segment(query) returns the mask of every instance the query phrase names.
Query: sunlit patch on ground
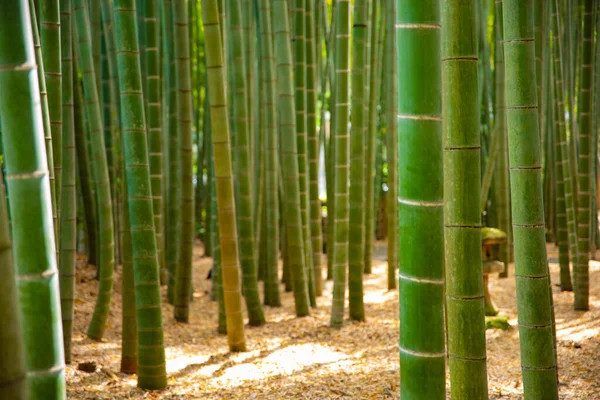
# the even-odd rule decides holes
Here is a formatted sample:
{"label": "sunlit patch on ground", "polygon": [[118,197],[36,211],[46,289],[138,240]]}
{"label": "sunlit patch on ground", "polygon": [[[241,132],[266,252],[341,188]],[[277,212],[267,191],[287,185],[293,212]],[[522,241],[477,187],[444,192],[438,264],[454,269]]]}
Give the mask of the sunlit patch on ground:
{"label": "sunlit patch on ground", "polygon": [[[269,324],[259,328],[247,327],[246,334],[249,351],[235,354],[228,353],[226,336],[217,334],[217,307],[206,294],[211,284],[205,279],[211,260],[200,257],[201,250],[198,246],[195,251],[195,295],[189,325],[174,322],[171,305],[163,304],[169,389],[159,392],[144,392],[136,387],[136,377],[119,373],[120,359],[120,271],[116,272],[115,289],[105,339],[99,343],[86,339],[85,334],[93,309],[97,286],[94,267],[78,266],[76,312],[73,348],[73,364],[67,368],[69,397],[75,399],[251,399],[399,399],[398,333],[398,292],[387,290],[386,262],[374,260],[373,274],[365,276],[365,305],[367,320],[364,324],[347,321],[341,330],[332,330],[328,327],[332,283],[326,281],[324,294],[309,317],[295,319],[292,293],[282,293],[283,306],[279,308],[264,308]],[[597,378],[597,359],[600,349],[600,263],[593,262],[590,269],[591,311],[585,313],[572,310],[573,293],[559,292],[558,287],[553,286],[556,311],[561,399],[600,399],[600,382]],[[514,277],[506,279],[491,278],[490,289],[502,315],[507,316],[513,329],[507,331],[487,330],[489,393],[491,399],[522,399],[523,391],[520,367]],[[95,373],[77,371],[77,362],[94,361],[99,365]],[[552,283],[558,283],[558,266],[551,263]],[[556,257],[556,252],[549,247],[549,257]],[[386,254],[378,248],[375,254]]]}

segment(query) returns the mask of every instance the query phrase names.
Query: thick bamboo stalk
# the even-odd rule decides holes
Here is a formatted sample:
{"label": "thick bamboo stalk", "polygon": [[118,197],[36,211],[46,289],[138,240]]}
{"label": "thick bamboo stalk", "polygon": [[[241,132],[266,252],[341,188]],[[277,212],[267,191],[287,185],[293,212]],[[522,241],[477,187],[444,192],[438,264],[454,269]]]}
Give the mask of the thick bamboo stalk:
{"label": "thick bamboo stalk", "polygon": [[476,26],[477,4],[475,0],[447,0],[442,7],[442,82],[444,169],[444,221],[447,333],[448,353],[452,399],[488,399],[487,383],[484,293],[481,248],[481,216],[480,199],[481,183],[479,99],[476,86],[472,83],[478,81],[478,54]]}
{"label": "thick bamboo stalk", "polygon": [[138,335],[138,387],[145,389],[161,389],[167,386],[159,275],[159,270],[152,203],[146,132],[138,39],[135,6],[135,0],[116,0],[113,4],[115,24],[117,58],[119,69],[119,86],[120,90],[123,140],[131,234]]}
{"label": "thick bamboo stalk", "polygon": [[535,71],[535,64],[533,0],[503,0],[504,50],[506,68],[506,100],[513,226],[515,246],[515,269],[521,362],[525,398],[558,399],[555,350],[554,346],[552,305],[546,254],[544,216],[542,194],[541,157]]}
{"label": "thick bamboo stalk", "polygon": [[[14,261],[21,319],[23,328],[22,337],[25,353],[25,367],[27,371],[28,398],[65,399],[65,367],[63,350],[59,287],[48,167],[45,150],[39,87],[37,78],[29,6],[25,0],[0,3],[0,94],[1,129],[9,199]],[[15,370],[17,378],[23,373],[16,358]]]}
{"label": "thick bamboo stalk", "polygon": [[113,3],[115,24],[117,59],[119,67],[119,85],[121,101],[121,115],[123,127],[123,144],[127,184],[134,277],[138,335],[138,386],[144,389],[161,389],[167,386],[167,381],[160,295],[159,271],[150,182],[150,168],[148,162],[148,148],[146,138],[146,125],[142,92],[142,86],[135,6],[134,0],[118,0]]}
{"label": "thick bamboo stalk", "polygon": [[399,248],[400,338],[400,394],[403,399],[445,399],[445,357],[443,299],[444,295],[443,190],[441,77],[440,63],[441,33],[439,2],[435,0],[429,1],[397,0],[396,23],[398,70],[398,138],[400,143],[398,168],[400,185],[398,193],[400,226]]}

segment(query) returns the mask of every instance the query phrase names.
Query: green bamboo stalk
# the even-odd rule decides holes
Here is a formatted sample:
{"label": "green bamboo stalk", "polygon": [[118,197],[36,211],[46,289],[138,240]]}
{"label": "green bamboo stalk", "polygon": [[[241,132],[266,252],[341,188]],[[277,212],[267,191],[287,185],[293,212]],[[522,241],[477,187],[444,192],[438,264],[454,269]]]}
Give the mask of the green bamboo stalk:
{"label": "green bamboo stalk", "polygon": [[147,0],[144,9],[145,14],[144,18],[145,42],[144,55],[146,76],[144,90],[147,98],[146,105],[146,112],[148,124],[148,150],[150,165],[150,172],[152,191],[155,234],[157,246],[161,283],[166,283],[167,277],[166,262],[164,253],[165,245],[164,239],[163,206],[163,134],[161,126],[160,79],[160,55],[159,24],[157,16],[158,6],[155,0]]}
{"label": "green bamboo stalk", "polygon": [[480,201],[481,183],[479,99],[477,89],[472,83],[478,81],[478,54],[476,22],[477,4],[475,0],[447,0],[442,7],[442,88],[444,152],[444,225],[447,331],[448,352],[451,388],[451,398],[456,399],[488,399],[487,382],[484,295],[481,247],[481,214]]}
{"label": "green bamboo stalk", "polygon": [[376,147],[377,125],[377,108],[379,97],[378,72],[381,68],[381,58],[378,52],[378,45],[380,33],[377,23],[379,19],[379,2],[375,0],[372,4],[371,19],[369,41],[367,45],[367,57],[370,57],[370,61],[367,65],[367,73],[369,77],[368,102],[368,124],[364,142],[365,150],[364,161],[365,199],[364,206],[365,210],[364,219],[364,242],[363,265],[364,273],[368,274],[372,272],[372,259],[373,241],[375,233],[375,219],[376,215],[375,190],[375,163]]}
{"label": "green bamboo stalk", "polygon": [[[560,286],[562,291],[573,291],[572,285],[569,261],[569,248],[568,227],[565,196],[565,180],[562,166],[563,166],[565,158],[569,154],[563,154],[563,146],[561,142],[561,128],[558,115],[560,111],[557,100],[557,92],[562,89],[562,85],[559,85],[555,78],[559,75],[558,70],[552,74],[552,80],[554,83],[553,97],[554,103],[552,107],[554,122],[551,126],[554,137],[556,187],[556,218],[557,236],[559,255],[560,281]],[[552,46],[556,46],[558,38],[555,36],[556,32],[551,32]],[[552,66],[561,67],[552,60]],[[564,128],[564,121],[562,126]]]}
{"label": "green bamboo stalk", "polygon": [[[98,254],[97,250],[98,242],[97,235],[98,231],[97,226],[97,218],[95,196],[93,189],[92,190],[93,180],[90,165],[90,160],[87,143],[87,134],[85,124],[83,121],[80,128],[75,128],[76,161],[76,165],[78,172],[79,183],[84,214],[87,237],[86,238],[88,257],[87,264],[97,265],[97,260]],[[78,70],[76,62],[76,57],[72,60],[74,64],[73,68],[74,74]],[[84,114],[80,117],[84,120]],[[76,93],[76,87],[73,92]]]}
{"label": "green bamboo stalk", "polygon": [[117,236],[121,227],[122,201],[118,179],[122,162],[122,152],[120,144],[120,133],[118,83],[118,71],[114,28],[111,4],[109,0],[100,0],[104,50],[102,56],[102,88],[105,140],[112,198],[113,202],[113,217],[115,233],[115,251],[117,263],[121,260],[121,241]]}
{"label": "green bamboo stalk", "polygon": [[166,30],[165,29],[166,40],[165,53],[169,54],[167,58],[169,67],[168,88],[168,171],[166,230],[166,259],[169,275],[168,300],[170,304],[174,304],[176,288],[176,273],[180,258],[180,244],[181,238],[180,234],[181,212],[181,177],[179,133],[177,127],[177,104],[176,75],[174,51],[174,22],[171,4],[171,0],[164,2]]}
{"label": "green bamboo stalk", "polygon": [[54,168],[54,177],[55,183],[54,187],[56,207],[56,224],[55,231],[60,232],[60,220],[62,162],[62,105],[61,60],[61,42],[60,7],[59,0],[44,0],[40,2],[39,17],[40,42],[44,67],[44,77],[47,94],[48,111],[52,141],[52,160]]}
{"label": "green bamboo stalk", "polygon": [[205,213],[205,231],[204,244],[205,248],[204,255],[208,257],[212,256],[212,219],[212,209],[211,205],[212,191],[212,187],[214,184],[214,177],[212,173],[213,165],[211,158],[212,151],[211,128],[209,106],[208,88],[206,84],[206,95],[204,101],[204,115],[205,117],[203,125],[204,146],[202,147],[206,149],[206,175],[207,179],[205,191],[204,205]]}
{"label": "green bamboo stalk", "polygon": [[[245,42],[243,27],[241,0],[228,0],[231,50],[232,61],[231,65],[232,71],[234,92],[233,99],[235,134],[237,138],[237,145],[235,149],[237,161],[236,185],[238,189],[239,204],[238,208],[240,259],[242,274],[242,286],[248,312],[250,326],[259,326],[265,324],[265,319],[261,304],[257,279],[257,265],[255,236],[253,218],[252,180],[250,158],[250,133],[248,121],[248,92],[246,79]],[[272,281],[269,292],[276,299],[279,293],[277,282],[277,249],[271,254],[274,254],[274,263],[269,266],[274,266],[275,286]],[[272,162],[276,162],[276,146],[273,147]],[[277,239],[277,232],[272,232],[269,237]],[[279,220],[276,216],[275,222]]]}
{"label": "green bamboo stalk", "polygon": [[101,40],[102,34],[101,15],[99,6],[100,4],[100,0],[88,0],[88,6],[90,26],[90,34],[94,69],[96,76],[96,82],[99,101],[102,102],[102,97],[101,84],[102,80],[101,69]]}
{"label": "green bamboo stalk", "polygon": [[[593,109],[595,110],[599,109],[600,105],[600,46],[596,45],[595,49],[594,70],[594,96]],[[592,157],[593,166],[592,181],[594,188],[592,192],[593,206],[592,215],[597,215],[599,206],[598,201],[598,181],[599,165],[597,157]],[[594,260],[596,256],[596,252],[600,247],[600,238],[599,225],[597,219],[592,218],[592,237],[591,239],[592,257]],[[592,154],[598,154],[598,139],[597,135],[592,135]],[[593,113],[593,132],[597,132],[599,125],[599,113]],[[600,12],[596,10],[595,15],[596,19],[595,23],[597,31],[600,24]]]}
{"label": "green bamboo stalk", "polygon": [[175,0],[171,3],[173,8],[174,28],[173,36],[174,42],[174,57],[176,61],[177,113],[177,126],[179,137],[180,150],[178,155],[181,163],[181,201],[179,205],[181,210],[180,219],[180,249],[179,260],[176,271],[176,280],[174,304],[174,315],[176,320],[182,322],[189,322],[189,311],[190,291],[192,287],[192,259],[194,232],[193,203],[193,181],[192,136],[192,111],[191,82],[187,7],[184,0]]}
{"label": "green bamboo stalk", "polygon": [[521,360],[525,398],[558,399],[553,329],[552,306],[545,243],[545,230],[542,194],[540,140],[538,123],[533,16],[533,0],[504,0],[503,10],[504,32],[504,51],[506,66],[506,99],[513,226],[515,246],[515,271]]}
{"label": "green bamboo stalk", "polygon": [[[44,146],[44,138],[39,88],[36,73],[32,70],[36,69],[29,6],[25,0],[0,3],[0,94],[0,116],[12,230],[13,252],[21,320],[23,329],[22,338],[25,351],[25,366],[27,374],[28,398],[65,399],[65,369],[62,336],[59,287],[48,168]],[[9,359],[18,377],[22,372],[18,360]],[[4,282],[10,286],[10,279]],[[3,264],[7,269],[10,265]]]}
{"label": "green bamboo stalk", "polygon": [[238,249],[237,230],[235,216],[235,205],[233,189],[227,100],[226,91],[226,78],[223,65],[224,56],[220,30],[221,23],[219,19],[217,0],[208,0],[203,3],[202,12],[205,33],[210,105],[212,128],[212,141],[213,145],[216,194],[219,226],[219,240],[221,249],[222,275],[229,347],[231,351],[246,351],[241,300],[239,270],[238,261]]}
{"label": "green bamboo stalk", "polygon": [[[540,128],[542,128],[543,102],[543,82],[544,60],[545,34],[544,33],[545,17],[544,13],[546,0],[534,0],[534,28],[535,50],[536,85],[537,89],[538,105],[538,124]],[[540,129],[540,135],[542,135],[542,129]]]}
{"label": "green bamboo stalk", "polygon": [[351,80],[352,106],[350,140],[350,178],[349,201],[349,242],[348,246],[349,280],[348,284],[349,294],[349,313],[352,320],[365,321],[363,295],[363,283],[365,239],[365,189],[366,185],[365,166],[365,150],[364,145],[368,132],[368,81],[367,67],[370,61],[370,56],[367,52],[367,46],[369,27],[369,11],[372,1],[359,0],[354,3],[354,11],[352,33],[352,71]]}
{"label": "green bamboo stalk", "polygon": [[[58,238],[58,229],[59,223],[57,214],[59,206],[56,201],[55,180],[51,129],[48,105],[48,96],[46,86],[44,62],[43,60],[37,22],[34,23],[37,19],[36,9],[32,0],[29,1],[31,15],[33,40],[37,67],[40,92],[40,97],[42,109],[42,116],[44,128],[45,141],[49,175],[51,193],[52,209],[55,237]],[[59,255],[59,246],[56,246],[57,254],[57,260]]]}
{"label": "green bamboo stalk", "polygon": [[305,37],[306,49],[306,93],[307,139],[307,151],[309,195],[309,209],[313,275],[316,296],[321,296],[323,288],[322,275],[322,230],[321,203],[319,196],[318,178],[319,174],[319,140],[317,130],[317,103],[318,67],[317,60],[320,60],[320,37],[316,28],[316,13],[315,0],[306,0],[305,23],[306,33]]}
{"label": "green bamboo stalk", "polygon": [[[211,234],[213,237],[211,241],[213,247],[212,251],[213,257],[213,263],[212,267],[214,275],[213,288],[218,306],[218,325],[217,330],[219,334],[227,334],[227,326],[223,287],[222,272],[221,250],[219,238],[219,234],[217,218],[217,207],[216,190],[215,185],[211,185],[212,193],[210,200],[210,207],[212,208],[210,225],[212,225]],[[214,180],[214,154],[212,152],[212,146],[209,163],[213,165],[211,172],[212,176],[211,179]]]}
{"label": "green bamboo stalk", "polygon": [[313,277],[312,248],[309,220],[309,198],[308,163],[307,118],[306,73],[305,10],[305,0],[293,0],[294,4],[291,17],[292,33],[294,72],[296,119],[296,134],[298,157],[299,184],[304,246],[304,260],[308,281],[309,299],[313,308],[316,304],[315,299],[315,285]]}
{"label": "green bamboo stalk", "polygon": [[494,198],[496,205],[496,211],[498,228],[507,233],[507,238],[506,242],[500,245],[499,258],[505,265],[504,271],[500,273],[500,277],[507,278],[509,273],[509,264],[512,258],[512,231],[510,207],[510,197],[508,147],[506,123],[505,80],[505,68],[503,46],[503,19],[502,2],[498,0],[495,4],[496,45],[495,52],[495,129],[498,136],[499,143],[498,150],[498,164],[495,170],[494,185]]}
{"label": "green bamboo stalk", "polygon": [[135,0],[117,0],[112,4],[115,18],[116,47],[119,72],[123,141],[126,171],[131,233],[138,335],[138,387],[145,389],[161,389],[167,387],[167,382],[160,292],[159,271],[153,214],[143,98],[135,6]]}
{"label": "green bamboo stalk", "polygon": [[113,287],[114,256],[112,206],[102,124],[96,79],[91,49],[89,20],[87,6],[83,0],[74,0],[73,7],[75,14],[75,38],[78,45],[77,55],[83,78],[85,110],[89,126],[92,155],[91,170],[95,177],[96,185],[99,237],[99,287],[96,305],[87,333],[91,339],[100,340],[103,336],[110,307],[110,303]]}
{"label": "green bamboo stalk", "polygon": [[122,264],[122,326],[121,349],[121,359],[120,372],[130,374],[137,373],[138,369],[138,342],[137,319],[135,287],[134,265],[132,251],[132,238],[128,198],[128,192],[125,171],[125,164],[123,159],[122,192],[122,204],[123,216],[121,232]]}
{"label": "green bamboo stalk", "polygon": [[[576,8],[572,1],[565,1],[560,12],[557,13],[558,19],[558,28],[563,34],[560,49],[564,90],[563,100],[564,102],[563,106],[567,113],[565,120],[565,128],[567,133],[569,154],[569,161],[572,190],[575,218],[577,218],[578,204],[577,142],[578,138],[578,132],[577,128],[574,102],[575,102],[575,55],[577,46],[575,42],[575,31],[577,24],[574,17]],[[578,263],[577,259],[579,252],[576,252],[571,255],[573,266]]]}
{"label": "green bamboo stalk", "polygon": [[4,321],[0,333],[0,353],[4,355],[0,360],[0,397],[4,399],[25,400],[27,396],[26,373],[22,333],[21,319],[19,313],[17,291],[12,253],[12,248],[9,216],[6,198],[6,190],[2,171],[0,167],[0,265],[4,266],[0,270],[0,306],[4,311]]}
{"label": "green bamboo stalk", "polygon": [[334,148],[332,156],[334,181],[333,198],[328,199],[334,206],[334,214],[327,217],[334,220],[332,237],[334,242],[328,242],[328,256],[333,257],[333,286],[332,307],[330,323],[332,328],[341,328],[343,323],[345,300],[348,253],[348,243],[349,229],[348,225],[349,209],[349,192],[348,188],[349,168],[349,131],[348,127],[349,105],[350,49],[350,16],[351,6],[349,0],[336,0],[335,69],[335,129],[332,139]]}
{"label": "green bamboo stalk", "polygon": [[76,224],[77,209],[76,188],[76,162],[74,128],[74,103],[73,86],[74,80],[73,67],[71,5],[71,0],[61,0],[61,51],[62,87],[63,157],[61,210],[62,208],[61,219],[59,270],[60,277],[59,281],[63,327],[65,359],[66,363],[71,363],[71,348],[74,292],[75,288],[76,240],[77,229]]}
{"label": "green bamboo stalk", "polygon": [[[280,242],[279,231],[280,216],[279,205],[280,170],[278,156],[278,141],[277,132],[272,129],[268,129],[268,133],[264,139],[265,155],[265,164],[266,172],[265,181],[266,191],[264,199],[263,220],[263,235],[261,238],[261,243],[265,250],[265,260],[263,272],[264,292],[264,303],[269,306],[280,307],[281,303],[279,288],[278,269],[278,255]],[[273,103],[275,100],[275,95],[273,92]]]}
{"label": "green bamboo stalk", "polygon": [[[304,258],[306,254],[304,246],[300,191],[298,145],[296,138],[296,123],[294,87],[292,64],[291,34],[289,24],[289,15],[288,4],[286,0],[277,0],[273,2],[275,42],[275,55],[277,63],[278,122],[280,134],[281,167],[283,188],[282,208],[285,212],[284,220],[285,234],[285,253],[288,258],[295,303],[295,310],[298,317],[310,315],[307,275]],[[263,21],[271,23],[265,18]],[[267,1],[262,4],[267,5]]]}
{"label": "green bamboo stalk", "polygon": [[400,394],[403,399],[445,399],[445,359],[443,297],[444,279],[442,137],[442,120],[440,55],[441,45],[439,0],[426,1],[397,0],[396,5],[396,30],[398,66],[398,134],[399,146],[398,167],[400,183],[398,193],[400,226],[399,247],[400,339]]}
{"label": "green bamboo stalk", "polygon": [[[106,43],[108,66],[108,73],[111,86],[111,96],[112,98],[111,105],[113,116],[113,126],[117,127],[119,122],[118,107],[119,102],[118,89],[118,78],[117,80],[118,70],[116,52],[116,39],[114,31],[113,13],[110,0],[101,0],[101,12],[104,36]],[[115,170],[119,170],[120,166],[115,156],[114,165]],[[118,147],[118,143],[116,143],[114,147]]]}
{"label": "green bamboo stalk", "polygon": [[264,191],[260,208],[260,219],[262,223],[259,242],[263,257],[261,277],[265,284],[264,297],[265,304],[277,307],[281,306],[277,274],[278,269],[279,233],[279,163],[277,150],[278,148],[276,104],[276,79],[275,60],[273,47],[277,32],[272,25],[272,16],[266,16],[274,11],[268,2],[258,2],[262,19],[261,34],[261,91],[261,106],[263,110],[260,122],[264,136],[260,144],[264,149],[264,155],[262,160],[265,170],[261,175],[264,179]]}
{"label": "green bamboo stalk", "polygon": [[574,180],[572,173],[571,165],[569,161],[571,156],[567,133],[567,123],[565,120],[565,90],[564,67],[561,55],[562,53],[562,41],[557,38],[560,25],[559,15],[557,11],[557,5],[555,1],[552,5],[552,23],[553,39],[553,53],[555,81],[555,106],[557,118],[556,124],[558,129],[559,139],[555,144],[559,147],[561,162],[557,165],[561,166],[564,183],[564,192],[567,220],[569,255],[573,266],[576,265],[578,252],[576,203]]}
{"label": "green bamboo stalk", "polygon": [[111,200],[113,205],[113,227],[115,234],[114,244],[115,246],[115,258],[118,264],[119,245],[118,234],[119,230],[118,225],[118,212],[116,184],[115,151],[114,136],[116,139],[115,130],[118,124],[116,117],[116,105],[114,100],[116,96],[111,80],[110,63],[108,59],[112,57],[107,48],[107,41],[106,39],[109,34],[103,27],[103,33],[101,43],[102,52],[101,61],[101,73],[102,77],[101,84],[101,94],[104,135],[108,171],[111,196]]}
{"label": "green bamboo stalk", "polygon": [[398,267],[398,237],[399,233],[398,226],[398,153],[398,127],[397,114],[398,103],[397,68],[395,24],[396,2],[389,1],[385,10],[386,37],[384,81],[386,86],[384,91],[385,97],[386,143],[388,172],[387,181],[388,188],[386,205],[387,209],[388,235],[387,257],[388,263],[387,273],[388,283],[388,290],[396,289],[396,271]]}
{"label": "green bamboo stalk", "polygon": [[592,168],[592,162],[591,158],[597,155],[591,153],[592,119],[592,70],[594,38],[593,13],[593,0],[583,0],[583,32],[581,74],[580,86],[578,96],[578,119],[579,147],[577,171],[578,188],[577,197],[577,231],[578,249],[577,262],[573,264],[574,304],[575,310],[589,310],[589,275],[590,241],[591,201],[590,184]]}

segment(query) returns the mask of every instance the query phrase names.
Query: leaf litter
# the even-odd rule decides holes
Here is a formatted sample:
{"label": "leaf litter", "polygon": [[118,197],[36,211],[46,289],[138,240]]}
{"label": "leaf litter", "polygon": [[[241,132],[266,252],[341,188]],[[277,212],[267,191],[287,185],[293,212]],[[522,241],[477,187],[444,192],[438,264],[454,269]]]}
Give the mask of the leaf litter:
{"label": "leaf litter", "polygon": [[[161,391],[145,391],[136,387],[136,376],[120,373],[121,292],[121,272],[119,267],[115,273],[115,288],[105,336],[100,343],[86,338],[85,332],[92,315],[97,291],[95,266],[86,266],[85,257],[78,257],[73,344],[73,361],[66,369],[68,398],[87,400],[114,399],[307,399],[399,399],[398,322],[398,291],[387,291],[385,243],[378,241],[373,264],[373,273],[364,277],[366,323],[347,321],[341,330],[329,329],[332,282],[326,282],[323,295],[309,317],[295,318],[293,294],[282,291],[282,308],[264,307],[268,323],[261,327],[246,327],[247,353],[229,353],[226,336],[217,334],[218,307],[209,297],[211,281],[206,279],[212,260],[201,256],[203,251],[199,242],[194,251],[194,300],[191,304],[190,323],[185,324],[174,321],[172,307],[163,301],[163,318],[169,387]],[[590,312],[573,311],[573,292],[560,292],[558,286],[558,264],[550,262],[556,317],[560,399],[568,400],[600,398],[600,380],[598,376],[598,355],[600,351],[600,262],[591,261],[590,266]],[[502,315],[507,317],[514,330],[487,330],[488,382],[490,399],[523,399],[523,391],[520,366],[514,277],[506,279],[490,276],[490,291]],[[95,362],[99,367],[92,373],[77,370],[78,363]],[[555,246],[548,246],[550,261],[557,259]]]}

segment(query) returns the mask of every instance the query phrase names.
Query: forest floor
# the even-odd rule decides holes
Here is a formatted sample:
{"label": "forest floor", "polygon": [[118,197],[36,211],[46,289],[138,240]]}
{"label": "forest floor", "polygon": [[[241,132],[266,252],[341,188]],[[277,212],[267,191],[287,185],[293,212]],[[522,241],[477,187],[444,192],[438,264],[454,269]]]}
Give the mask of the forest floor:
{"label": "forest floor", "polygon": [[[385,244],[381,243],[376,248],[372,274],[365,276],[365,305],[367,321],[363,323],[347,322],[341,330],[333,330],[328,327],[329,322],[332,282],[327,282],[324,293],[310,317],[295,318],[292,293],[282,293],[283,306],[279,308],[264,308],[268,324],[261,327],[247,327],[246,335],[249,352],[234,354],[228,352],[226,336],[217,335],[217,305],[209,300],[210,281],[205,279],[212,259],[202,257],[201,245],[196,246],[194,257],[194,300],[189,324],[177,323],[173,318],[171,305],[163,303],[163,312],[169,388],[163,391],[149,392],[136,388],[136,377],[120,373],[121,289],[120,269],[116,272],[115,289],[105,336],[103,342],[94,342],[84,335],[92,314],[97,290],[94,267],[86,266],[83,259],[78,261],[73,342],[73,363],[67,367],[68,396],[74,399],[350,399],[399,399],[398,326],[398,291],[387,291],[385,252]],[[573,293],[563,292],[555,285],[558,281],[558,265],[551,262],[550,267],[552,276],[557,328],[560,399],[600,399],[600,262],[590,262],[590,312],[573,312]],[[514,278],[507,279],[490,278],[490,291],[502,315],[508,317],[512,330],[487,330],[489,395],[491,399],[522,399],[523,391],[520,366]],[[77,370],[78,362],[97,362],[96,372],[89,373]],[[557,253],[553,246],[548,246],[550,261],[556,261]]]}

